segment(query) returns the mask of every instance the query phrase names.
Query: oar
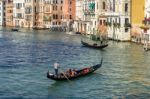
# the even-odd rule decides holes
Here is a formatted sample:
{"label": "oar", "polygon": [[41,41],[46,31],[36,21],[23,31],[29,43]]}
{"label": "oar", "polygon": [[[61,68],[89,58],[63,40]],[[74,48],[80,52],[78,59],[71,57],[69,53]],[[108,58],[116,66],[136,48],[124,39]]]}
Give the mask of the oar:
{"label": "oar", "polygon": [[69,79],[66,75],[62,70],[61,71],[60,69],[61,73],[63,73],[64,77],[70,82],[72,81],[70,80]]}

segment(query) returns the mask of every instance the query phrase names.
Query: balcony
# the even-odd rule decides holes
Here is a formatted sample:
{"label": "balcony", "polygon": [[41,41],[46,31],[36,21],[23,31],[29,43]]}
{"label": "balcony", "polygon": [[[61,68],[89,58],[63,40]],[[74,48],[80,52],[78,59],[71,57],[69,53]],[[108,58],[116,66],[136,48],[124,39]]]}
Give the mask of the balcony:
{"label": "balcony", "polygon": [[51,16],[44,16],[43,22],[44,21],[51,21],[52,20]]}

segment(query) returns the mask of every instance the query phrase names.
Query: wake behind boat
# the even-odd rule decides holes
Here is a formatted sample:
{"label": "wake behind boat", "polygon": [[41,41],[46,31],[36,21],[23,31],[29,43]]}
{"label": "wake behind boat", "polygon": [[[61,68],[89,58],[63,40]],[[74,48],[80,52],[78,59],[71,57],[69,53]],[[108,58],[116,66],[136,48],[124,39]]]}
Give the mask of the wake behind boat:
{"label": "wake behind boat", "polygon": [[102,61],[103,61],[101,58],[101,63],[90,67],[88,67],[78,70],[74,71],[76,72],[75,75],[71,76],[71,75],[66,74],[66,72],[58,73],[60,74],[56,75],[52,73],[51,74],[48,70],[47,74],[47,78],[58,81],[67,80],[78,78],[92,73],[102,66]]}

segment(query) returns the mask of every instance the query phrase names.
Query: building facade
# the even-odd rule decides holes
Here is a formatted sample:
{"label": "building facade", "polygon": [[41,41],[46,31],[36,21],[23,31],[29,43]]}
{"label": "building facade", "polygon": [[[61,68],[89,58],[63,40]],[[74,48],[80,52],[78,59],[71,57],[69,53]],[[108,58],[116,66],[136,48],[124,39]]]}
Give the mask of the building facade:
{"label": "building facade", "polygon": [[25,23],[24,27],[31,28],[33,27],[35,23],[34,24],[35,20],[35,12],[34,12],[36,7],[34,6],[34,2],[36,1],[33,0],[25,0],[24,4],[25,2],[25,11],[24,15],[25,13],[24,18],[24,23]]}
{"label": "building facade", "polygon": [[62,24],[63,16],[63,0],[53,0],[52,3],[52,18],[51,25],[56,26],[58,26]]}
{"label": "building facade", "polygon": [[35,10],[35,22],[34,27],[43,28],[44,28],[44,20],[43,22],[44,14],[44,0],[36,1],[38,0],[36,0],[35,5],[34,5],[36,9]]}
{"label": "building facade", "polygon": [[88,0],[82,0],[84,1],[83,4],[83,21],[82,25],[83,29],[82,27],[82,32],[84,32],[88,34],[95,34],[95,32],[97,29],[97,16],[96,9],[97,5],[96,7],[97,3],[96,0],[90,0],[86,1]]}
{"label": "building facade", "polygon": [[13,6],[14,4],[13,9],[13,23],[15,27],[25,27],[25,0],[13,0]]}
{"label": "building facade", "polygon": [[[132,0],[131,3],[131,23],[132,27],[131,32],[131,37],[132,41],[139,42],[141,42],[141,40],[143,33],[142,35],[143,29],[140,27],[143,25],[143,21],[145,18],[145,0]],[[139,13],[140,11],[140,15]]]}
{"label": "building facade", "polygon": [[0,0],[0,24],[2,27],[3,24],[4,11],[3,13],[4,10],[3,8],[4,4],[3,6],[3,0]]}
{"label": "building facade", "polygon": [[67,25],[68,29],[72,31],[73,27],[73,25],[75,18],[75,8],[76,0],[63,0],[63,23]]}
{"label": "building facade", "polygon": [[83,0],[76,0],[75,11],[76,11],[74,25],[74,31],[77,32],[81,33],[82,32],[82,28],[83,14]]}
{"label": "building facade", "polygon": [[52,13],[52,0],[45,0],[44,3],[44,14],[43,18],[44,24],[44,28],[50,28],[50,26],[52,23],[51,24],[52,20],[52,16],[53,18]]}
{"label": "building facade", "polygon": [[13,0],[6,0],[6,5],[5,3],[6,7],[6,26],[8,26],[12,27],[13,25]]}
{"label": "building facade", "polygon": [[107,8],[108,6],[106,14],[107,18],[108,34],[108,36],[110,39],[122,41],[129,41],[130,39],[130,26],[131,28],[130,21],[130,0],[107,0],[107,5],[108,3]]}

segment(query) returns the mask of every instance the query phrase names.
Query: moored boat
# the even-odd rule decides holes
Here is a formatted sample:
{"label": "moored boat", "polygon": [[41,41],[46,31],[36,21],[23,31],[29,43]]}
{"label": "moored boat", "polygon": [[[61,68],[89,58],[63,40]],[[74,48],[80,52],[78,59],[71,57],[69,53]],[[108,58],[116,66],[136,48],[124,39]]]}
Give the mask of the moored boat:
{"label": "moored boat", "polygon": [[107,43],[103,43],[103,42],[102,40],[101,44],[93,43],[91,44],[86,42],[82,40],[81,39],[81,43],[85,46],[93,48],[102,49],[108,46],[108,44]]}
{"label": "moored boat", "polygon": [[47,78],[58,81],[67,80],[78,78],[92,73],[102,66],[102,63],[103,59],[101,59],[101,63],[87,68],[88,67],[78,70],[76,70],[76,74],[73,76],[68,76],[68,75],[64,73],[60,73],[56,76],[55,74],[51,73],[48,71],[47,74]]}
{"label": "moored boat", "polygon": [[17,31],[18,33],[19,29],[15,28],[12,28],[11,31]]}

